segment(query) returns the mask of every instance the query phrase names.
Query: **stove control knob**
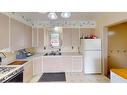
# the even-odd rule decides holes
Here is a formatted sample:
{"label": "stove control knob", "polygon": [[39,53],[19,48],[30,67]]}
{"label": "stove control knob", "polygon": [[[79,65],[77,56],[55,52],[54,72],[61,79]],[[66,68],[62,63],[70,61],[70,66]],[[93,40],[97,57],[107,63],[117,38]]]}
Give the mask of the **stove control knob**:
{"label": "stove control knob", "polygon": [[13,72],[13,75],[17,74],[15,73],[17,72]]}
{"label": "stove control knob", "polygon": [[3,78],[5,79],[3,80],[5,80],[9,77],[7,76]]}

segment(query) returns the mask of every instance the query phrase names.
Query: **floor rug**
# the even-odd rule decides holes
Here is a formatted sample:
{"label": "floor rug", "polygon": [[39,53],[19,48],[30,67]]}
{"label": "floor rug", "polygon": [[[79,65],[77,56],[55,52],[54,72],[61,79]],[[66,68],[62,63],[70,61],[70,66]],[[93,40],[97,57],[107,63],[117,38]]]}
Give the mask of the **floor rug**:
{"label": "floor rug", "polygon": [[57,82],[62,81],[66,81],[65,73],[63,72],[59,72],[61,73],[43,73],[43,74],[39,80],[38,82],[56,82],[59,81]]}

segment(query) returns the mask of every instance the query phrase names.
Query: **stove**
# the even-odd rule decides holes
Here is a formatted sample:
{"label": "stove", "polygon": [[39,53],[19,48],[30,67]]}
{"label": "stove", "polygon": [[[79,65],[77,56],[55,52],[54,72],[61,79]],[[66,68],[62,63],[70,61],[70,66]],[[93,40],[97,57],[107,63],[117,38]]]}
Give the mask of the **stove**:
{"label": "stove", "polygon": [[[10,82],[10,80],[14,79],[16,77],[18,79],[18,77],[17,76],[22,73],[23,73],[23,67],[10,66],[9,68],[8,66],[2,66],[2,67],[0,67],[0,82]],[[19,80],[17,80],[18,82]],[[13,81],[14,82],[14,80]],[[15,79],[16,80],[16,79]]]}
{"label": "stove", "polygon": [[0,74],[3,74],[9,72],[17,67],[0,67]]}

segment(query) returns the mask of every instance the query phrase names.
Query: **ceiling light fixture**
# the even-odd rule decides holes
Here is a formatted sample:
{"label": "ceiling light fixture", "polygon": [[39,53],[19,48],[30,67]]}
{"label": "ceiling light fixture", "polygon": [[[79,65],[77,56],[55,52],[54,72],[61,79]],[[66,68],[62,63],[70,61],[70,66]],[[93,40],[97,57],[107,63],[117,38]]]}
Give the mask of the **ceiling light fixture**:
{"label": "ceiling light fixture", "polygon": [[57,16],[55,12],[51,12],[48,14],[48,18],[53,20],[57,19]]}
{"label": "ceiling light fixture", "polygon": [[[54,20],[58,18],[57,14],[54,12],[49,12],[48,14],[48,18]],[[70,12],[62,12],[61,15],[62,18],[70,18],[71,14]]]}
{"label": "ceiling light fixture", "polygon": [[62,12],[61,15],[61,17],[66,18],[70,18],[71,14],[70,12]]}

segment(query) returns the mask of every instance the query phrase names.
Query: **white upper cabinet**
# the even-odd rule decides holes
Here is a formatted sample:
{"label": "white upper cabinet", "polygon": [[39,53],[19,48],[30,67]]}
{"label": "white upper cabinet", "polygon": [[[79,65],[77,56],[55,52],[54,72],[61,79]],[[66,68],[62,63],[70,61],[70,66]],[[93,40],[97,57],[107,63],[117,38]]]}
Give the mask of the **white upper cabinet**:
{"label": "white upper cabinet", "polygon": [[24,25],[24,46],[25,48],[29,48],[32,47],[32,27],[28,26],[29,25]]}
{"label": "white upper cabinet", "polygon": [[37,47],[37,28],[33,28],[32,31],[32,47]]}
{"label": "white upper cabinet", "polygon": [[16,20],[12,19],[10,19],[10,41],[11,39],[10,44],[11,50],[17,50],[25,48],[24,47],[24,24]]}
{"label": "white upper cabinet", "polygon": [[32,47],[32,28],[31,27],[24,24],[14,19],[10,19],[10,44],[11,50],[17,50],[21,49],[28,48]]}
{"label": "white upper cabinet", "polygon": [[65,47],[74,48],[79,47],[80,43],[79,32],[79,28],[63,28],[63,47]]}
{"label": "white upper cabinet", "polygon": [[9,17],[2,14],[0,14],[0,49],[10,48],[9,47]]}
{"label": "white upper cabinet", "polygon": [[80,46],[80,41],[79,28],[72,28],[72,45],[75,49],[76,48]]}
{"label": "white upper cabinet", "polygon": [[43,50],[44,46],[44,29],[42,28],[38,28],[38,39],[37,44],[38,42],[38,48],[42,48]]}
{"label": "white upper cabinet", "polygon": [[63,45],[61,46],[66,47],[72,47],[72,32],[71,28],[63,28]]}

